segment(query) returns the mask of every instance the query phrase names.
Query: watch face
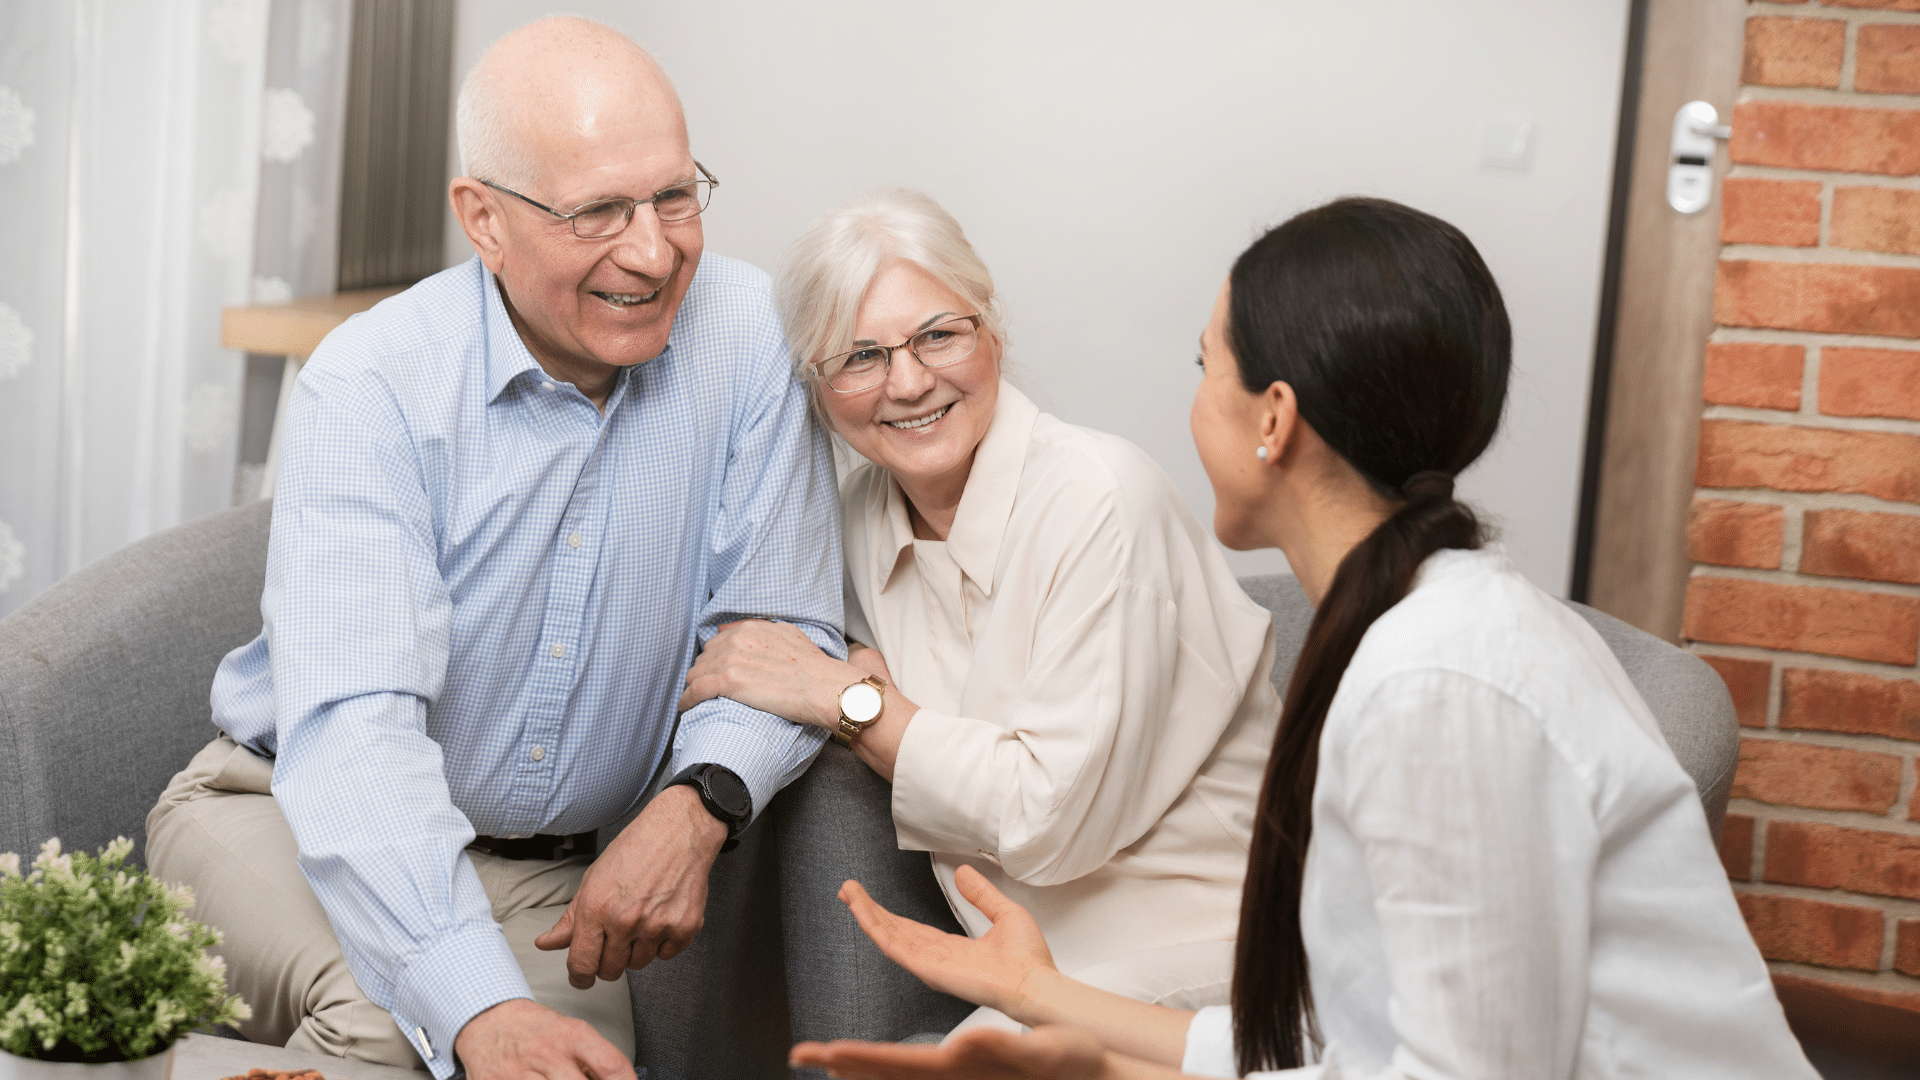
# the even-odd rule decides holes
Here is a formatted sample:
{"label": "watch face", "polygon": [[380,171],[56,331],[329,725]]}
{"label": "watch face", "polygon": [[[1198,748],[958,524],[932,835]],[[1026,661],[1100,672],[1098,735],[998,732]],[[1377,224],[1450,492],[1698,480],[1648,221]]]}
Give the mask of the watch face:
{"label": "watch face", "polygon": [[845,688],[840,697],[840,708],[846,718],[856,724],[869,724],[880,715],[883,705],[883,698],[880,692],[864,681]]}
{"label": "watch face", "polygon": [[715,766],[705,774],[705,789],[711,799],[727,814],[737,820],[743,819],[748,815],[750,806],[750,793],[741,780],[729,770]]}

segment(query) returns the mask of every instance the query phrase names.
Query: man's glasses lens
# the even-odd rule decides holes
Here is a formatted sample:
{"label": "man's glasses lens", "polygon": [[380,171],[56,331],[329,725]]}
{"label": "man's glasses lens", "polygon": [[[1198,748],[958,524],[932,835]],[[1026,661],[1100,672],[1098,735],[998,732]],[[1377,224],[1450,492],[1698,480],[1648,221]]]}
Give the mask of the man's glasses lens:
{"label": "man's glasses lens", "polygon": [[[961,318],[942,323],[922,331],[908,341],[906,346],[923,366],[932,368],[945,366],[963,360],[973,352],[977,343],[977,330],[971,318]],[[829,386],[840,392],[851,392],[876,386],[886,378],[891,350],[876,346],[859,349],[831,358],[822,365]]]}
{"label": "man's glasses lens", "polygon": [[572,219],[574,233],[583,238],[596,238],[611,235],[623,230],[636,205],[629,199],[617,199],[591,205],[576,211]]}
{"label": "man's glasses lens", "polygon": [[[576,211],[571,218],[575,235],[587,239],[600,238],[616,234],[625,228],[637,206],[634,200],[622,198],[589,205]],[[708,181],[702,180],[662,190],[651,200],[660,221],[670,223],[687,220],[701,213],[709,201],[712,186]]]}

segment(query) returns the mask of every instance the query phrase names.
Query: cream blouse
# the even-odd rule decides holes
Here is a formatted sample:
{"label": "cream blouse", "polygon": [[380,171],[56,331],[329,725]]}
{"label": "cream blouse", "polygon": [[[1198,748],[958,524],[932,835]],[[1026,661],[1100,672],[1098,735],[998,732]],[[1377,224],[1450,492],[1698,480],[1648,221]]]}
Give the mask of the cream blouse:
{"label": "cream blouse", "polygon": [[[1436,553],[1424,563],[1408,596],[1369,627],[1339,685],[1322,730],[1300,921],[1323,1048],[1315,1065],[1256,1076],[1325,1080],[1672,1077],[1693,1080],[1818,1080],[1788,1027],[1717,855],[1695,786],[1675,760],[1649,711],[1606,645],[1584,619],[1522,578],[1498,547]],[[1231,1015],[1224,1006],[1199,1011],[1188,1031],[1183,1073],[1235,1077]]]}
{"label": "cream blouse", "polygon": [[902,491],[885,470],[864,465],[843,482],[849,637],[880,649],[902,691],[921,706],[902,736],[891,805],[901,848],[932,851],[936,874],[966,930],[977,936],[991,924],[955,890],[954,869],[968,862],[1037,918],[1060,969],[1068,973],[1135,953],[1234,938],[1255,803],[1280,706],[1269,677],[1274,658],[1269,613],[1244,594],[1214,543],[1155,462],[1122,438],[1062,423],[1002,381],[994,417],[980,445],[947,541],[914,540]]}

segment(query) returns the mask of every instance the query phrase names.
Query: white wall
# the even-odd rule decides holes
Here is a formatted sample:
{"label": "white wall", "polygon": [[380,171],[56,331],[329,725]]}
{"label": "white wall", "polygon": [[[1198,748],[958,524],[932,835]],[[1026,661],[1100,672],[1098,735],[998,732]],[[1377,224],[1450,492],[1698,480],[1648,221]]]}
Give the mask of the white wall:
{"label": "white wall", "polygon": [[[1569,575],[1626,21],[1626,0],[1347,0],[1310,3],[1126,0],[1067,2],[820,0],[677,4],[571,0],[571,10],[615,24],[653,51],[674,77],[687,110],[695,153],[723,182],[705,219],[708,248],[768,267],[810,218],[851,194],[892,183],[925,189],[956,215],[993,271],[1009,318],[1016,377],[1045,410],[1135,440],[1166,468],[1204,522],[1213,500],[1187,431],[1196,339],[1232,258],[1264,228],[1330,197],[1354,192],[1396,198],[1456,223],[1477,243],[1504,288],[1516,330],[1516,372],[1504,435],[1461,488],[1498,520],[1521,568],[1546,589],[1563,593]],[[462,0],[454,71],[461,76],[495,37],[551,9],[546,0]],[[1524,169],[1492,168],[1481,161],[1488,124],[1530,120],[1534,137]],[[1241,573],[1283,568],[1273,552],[1231,556]],[[470,253],[450,223],[449,261]]]}

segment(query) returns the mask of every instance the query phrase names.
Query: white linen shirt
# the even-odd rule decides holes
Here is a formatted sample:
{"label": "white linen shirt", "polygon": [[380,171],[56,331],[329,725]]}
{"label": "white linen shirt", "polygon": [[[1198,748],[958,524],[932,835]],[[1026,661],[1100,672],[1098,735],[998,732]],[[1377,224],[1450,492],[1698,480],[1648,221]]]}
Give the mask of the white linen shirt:
{"label": "white linen shirt", "polygon": [[[1336,1078],[1606,1078],[1636,1076],[1817,1080],[1788,1027],[1718,859],[1695,786],[1674,759],[1653,718],[1604,642],[1576,613],[1531,585],[1497,548],[1441,551],[1426,560],[1409,595],[1369,628],[1338,688],[1323,729],[1300,911],[1312,991],[1325,1048],[1318,1065],[1257,1076]],[[1189,1028],[1185,1072],[1234,1077],[1231,1020],[1224,1007],[1203,1010]]]}
{"label": "white linen shirt", "polygon": [[[936,875],[967,931],[977,936],[991,924],[955,890],[953,871],[967,861],[1036,917],[1063,972],[1172,946],[1234,938],[1254,805],[1280,706],[1269,679],[1274,656],[1269,613],[1244,594],[1211,538],[1152,459],[1124,439],[1062,423],[1002,381],[995,415],[980,445],[947,541],[914,540],[902,491],[887,472],[869,464],[843,482],[850,637],[880,649],[902,692],[921,706],[904,733],[895,768],[892,809],[901,848],[933,851]],[[1225,969],[1210,977],[1223,991]]]}

